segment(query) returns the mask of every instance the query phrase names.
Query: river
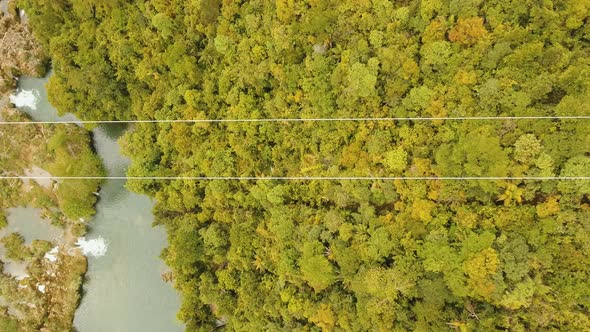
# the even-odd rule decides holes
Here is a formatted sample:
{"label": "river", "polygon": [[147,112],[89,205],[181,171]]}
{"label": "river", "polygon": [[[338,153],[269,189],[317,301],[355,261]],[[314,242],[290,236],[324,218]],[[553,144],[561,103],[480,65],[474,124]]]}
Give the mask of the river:
{"label": "river", "polygon": [[[74,324],[77,331],[81,332],[182,331],[183,327],[176,318],[180,303],[179,296],[170,285],[161,280],[161,274],[167,269],[159,257],[160,252],[167,245],[165,231],[159,227],[152,227],[153,216],[151,212],[153,203],[148,197],[129,192],[124,186],[124,180],[110,180],[105,182],[99,193],[99,201],[96,207],[97,213],[91,222],[89,231],[85,238],[104,238],[109,248],[102,257],[88,257],[89,264],[84,287],[84,294],[75,316]],[[117,139],[123,132],[123,128],[116,125],[109,125],[93,129],[94,145],[110,176],[124,176],[129,162],[120,152]],[[28,99],[20,109],[31,115],[33,119],[38,121],[75,120],[72,114],[59,118],[55,109],[48,102],[45,85],[48,79],[20,78],[18,88],[31,93],[19,94]]]}

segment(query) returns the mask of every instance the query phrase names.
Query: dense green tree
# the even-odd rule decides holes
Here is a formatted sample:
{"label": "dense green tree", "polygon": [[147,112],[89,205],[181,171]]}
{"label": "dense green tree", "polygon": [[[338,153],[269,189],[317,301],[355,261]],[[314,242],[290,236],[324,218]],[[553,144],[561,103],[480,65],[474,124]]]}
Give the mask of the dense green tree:
{"label": "dense green tree", "polygon": [[2,238],[0,241],[6,249],[6,257],[13,260],[18,261],[22,261],[30,257],[31,253],[25,245],[25,240],[23,236],[18,233],[11,233]]}

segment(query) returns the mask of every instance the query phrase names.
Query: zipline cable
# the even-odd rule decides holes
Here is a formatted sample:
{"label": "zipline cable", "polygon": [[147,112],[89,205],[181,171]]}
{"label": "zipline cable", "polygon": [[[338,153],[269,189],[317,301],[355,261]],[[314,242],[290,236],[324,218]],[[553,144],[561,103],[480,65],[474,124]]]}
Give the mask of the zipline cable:
{"label": "zipline cable", "polygon": [[74,120],[52,121],[0,121],[0,125],[15,125],[70,124],[108,124],[125,123],[129,124],[150,123],[256,123],[279,122],[369,122],[374,121],[378,122],[405,121],[473,121],[500,120],[586,120],[590,119],[590,115],[584,115],[580,116],[499,116],[495,117],[489,116],[465,117],[382,117],[372,118],[368,117],[358,118],[265,118],[243,119],[190,119],[150,120],[86,120],[82,121]]}
{"label": "zipline cable", "polygon": [[546,181],[554,180],[561,181],[578,181],[583,180],[590,181],[590,176],[560,176],[538,177],[532,176],[510,177],[496,177],[492,176],[484,177],[450,177],[444,176],[440,177],[432,176],[405,177],[401,176],[396,177],[378,176],[328,176],[324,177],[304,176],[271,176],[265,177],[243,176],[181,176],[177,177],[169,176],[0,176],[0,180],[18,179],[25,180],[178,180],[201,181],[226,180],[249,181],[247,180],[266,181],[276,180],[280,181],[346,181],[359,180],[376,181],[380,180],[384,181],[401,180],[405,181],[428,180],[455,181],[486,180],[490,181],[503,180],[523,180]]}

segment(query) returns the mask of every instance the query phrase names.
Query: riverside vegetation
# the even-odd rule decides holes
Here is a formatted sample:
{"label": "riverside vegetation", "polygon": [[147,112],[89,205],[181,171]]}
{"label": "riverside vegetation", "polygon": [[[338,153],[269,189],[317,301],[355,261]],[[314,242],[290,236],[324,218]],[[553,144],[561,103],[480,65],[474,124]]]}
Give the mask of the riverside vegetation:
{"label": "riverside vegetation", "polygon": [[[0,258],[0,331],[67,331],[72,329],[73,316],[78,303],[83,276],[86,271],[86,259],[74,246],[75,239],[86,232],[84,219],[93,215],[96,196],[92,193],[97,191],[100,181],[81,181],[49,182],[16,179],[0,181],[0,231],[8,225],[5,213],[7,208],[22,206],[41,209],[44,218],[62,229],[62,238],[57,241],[34,240],[28,245],[20,233],[5,234],[0,240],[5,252]],[[44,126],[40,125],[0,126],[0,167],[3,176],[33,175],[40,170],[44,175],[71,176],[90,174],[103,174],[101,162],[91,149],[91,137],[86,129],[73,125]],[[7,105],[7,96],[16,85],[15,78],[21,75],[42,76],[45,72],[46,57],[41,47],[31,34],[26,23],[20,21],[12,5],[10,14],[0,17],[0,27],[4,36],[0,45],[1,64],[0,77],[0,88],[2,103],[0,117],[3,121],[30,121],[25,114]],[[4,271],[7,262],[14,264],[25,264],[26,275],[16,276]]]}
{"label": "riverside vegetation", "polygon": [[[194,0],[190,1],[21,0],[35,34],[51,57],[55,72],[48,86],[51,102],[62,112],[74,111],[81,119],[197,119],[333,117],[558,116],[590,114],[590,0],[398,0],[287,0],[265,1]],[[590,287],[590,181],[190,181],[131,181],[129,188],[156,198],[156,223],[166,226],[170,245],[161,255],[174,272],[169,277],[184,299],[178,316],[190,331],[210,331],[215,325],[238,331],[286,330],[323,331],[430,331],[559,330],[580,331],[589,329]],[[120,142],[133,161],[129,176],[588,176],[590,168],[590,127],[585,120],[500,120],[480,121],[176,124],[137,124]]]}

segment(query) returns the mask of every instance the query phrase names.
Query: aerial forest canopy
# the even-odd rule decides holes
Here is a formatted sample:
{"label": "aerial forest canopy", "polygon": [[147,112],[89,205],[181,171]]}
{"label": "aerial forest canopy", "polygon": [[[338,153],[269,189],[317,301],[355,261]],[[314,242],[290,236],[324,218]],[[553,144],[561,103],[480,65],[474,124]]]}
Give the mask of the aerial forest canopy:
{"label": "aerial forest canopy", "polygon": [[[590,0],[399,0],[251,0],[151,0],[21,0],[33,29],[52,59],[53,73],[48,88],[51,102],[62,112],[72,112],[86,120],[386,117],[573,116],[590,115]],[[215,326],[244,331],[369,331],[509,330],[513,331],[590,330],[590,181],[523,180],[405,181],[131,181],[129,188],[156,198],[156,223],[166,226],[170,244],[161,256],[172,269],[174,284],[183,297],[179,316],[189,331],[209,331]],[[120,142],[132,161],[129,176],[372,176],[567,177],[590,176],[590,122],[570,119],[433,121],[262,123],[136,124]]]}

